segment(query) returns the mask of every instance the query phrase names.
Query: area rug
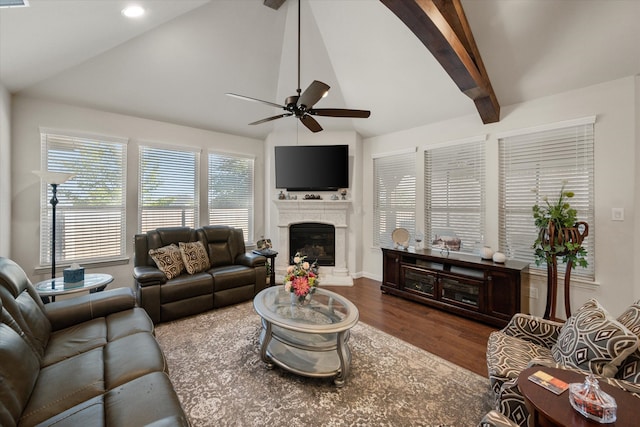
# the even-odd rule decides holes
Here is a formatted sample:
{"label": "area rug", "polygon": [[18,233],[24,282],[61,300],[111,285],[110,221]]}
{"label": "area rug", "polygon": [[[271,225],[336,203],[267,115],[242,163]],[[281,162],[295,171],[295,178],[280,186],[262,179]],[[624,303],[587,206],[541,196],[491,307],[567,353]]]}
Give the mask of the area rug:
{"label": "area rug", "polygon": [[361,322],[353,328],[349,342],[352,354],[352,370],[343,388],[337,388],[331,379],[300,377],[277,368],[267,370],[259,355],[260,318],[254,311],[251,303],[244,303],[156,326],[156,336],[166,356],[172,382],[193,426],[476,426],[483,415],[491,409],[488,380]]}

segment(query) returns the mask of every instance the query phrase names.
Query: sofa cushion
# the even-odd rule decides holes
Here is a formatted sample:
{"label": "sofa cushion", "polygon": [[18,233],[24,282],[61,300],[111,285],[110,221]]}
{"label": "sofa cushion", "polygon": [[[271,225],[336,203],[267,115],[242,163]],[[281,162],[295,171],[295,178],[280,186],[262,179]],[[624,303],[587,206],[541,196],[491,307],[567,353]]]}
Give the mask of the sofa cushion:
{"label": "sofa cushion", "polygon": [[204,273],[197,273],[193,275],[182,275],[162,285],[160,289],[160,302],[163,304],[177,301],[186,300],[193,297],[204,295],[209,295],[213,299],[213,281],[210,274]]}
{"label": "sofa cushion", "polygon": [[205,271],[210,268],[209,258],[202,242],[198,241],[194,242],[179,242],[179,248],[185,268],[188,274],[193,274]]}
{"label": "sofa cushion", "polygon": [[616,375],[619,366],[627,356],[638,348],[638,337],[609,314],[594,298],[585,303],[574,315],[569,317],[559,333],[558,341],[551,349],[554,360],[561,364],[608,377],[612,377]]}
{"label": "sofa cushion", "polygon": [[505,380],[517,378],[521,371],[527,368],[531,359],[552,359],[551,353],[550,349],[544,347],[523,339],[511,336],[501,331],[495,331],[490,334],[487,346],[487,367],[492,389],[496,397],[499,395],[501,387]]}
{"label": "sofa cushion", "polygon": [[15,425],[28,401],[38,377],[40,370],[40,363],[36,354],[23,338],[8,325],[0,322],[0,425],[5,426]]}
{"label": "sofa cushion", "polygon": [[[615,378],[617,378],[636,383],[640,383],[640,348],[639,348],[626,358],[620,366]],[[630,306],[622,315],[618,317],[618,321],[633,333],[640,338],[640,299]]]}
{"label": "sofa cushion", "polygon": [[102,349],[98,348],[41,369],[35,387],[27,405],[22,414],[20,423],[26,425],[34,425],[48,419],[60,412],[105,392],[104,381],[104,362]]}
{"label": "sofa cushion", "polygon": [[184,271],[184,265],[180,249],[174,243],[169,245],[155,249],[150,249],[149,254],[160,270],[166,275],[168,280],[176,277]]}

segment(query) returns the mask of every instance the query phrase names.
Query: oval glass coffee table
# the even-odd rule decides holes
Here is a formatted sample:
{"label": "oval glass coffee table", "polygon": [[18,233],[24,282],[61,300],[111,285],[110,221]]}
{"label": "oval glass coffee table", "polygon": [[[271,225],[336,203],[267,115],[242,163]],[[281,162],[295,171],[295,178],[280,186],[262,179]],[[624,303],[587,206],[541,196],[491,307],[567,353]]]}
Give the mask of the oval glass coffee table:
{"label": "oval glass coffee table", "polygon": [[333,292],[317,288],[310,302],[302,306],[292,303],[291,293],[284,290],[283,285],[263,289],[254,299],[254,309],[262,319],[262,329],[260,337],[261,349],[261,358],[270,370],[275,365],[296,374],[311,377],[334,377],[334,384],[339,387],[343,386],[350,369],[351,355],[348,343],[351,328],[357,324],[359,315],[357,307],[347,299]]}

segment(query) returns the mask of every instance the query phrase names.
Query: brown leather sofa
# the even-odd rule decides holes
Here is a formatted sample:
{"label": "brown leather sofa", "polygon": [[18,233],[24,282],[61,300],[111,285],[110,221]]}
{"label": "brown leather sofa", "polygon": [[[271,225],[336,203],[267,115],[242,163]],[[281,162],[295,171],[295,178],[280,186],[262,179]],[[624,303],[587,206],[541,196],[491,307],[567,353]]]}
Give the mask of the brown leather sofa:
{"label": "brown leather sofa", "polygon": [[[266,287],[266,258],[246,251],[242,230],[226,226],[204,226],[198,229],[179,227],[160,228],[136,235],[134,240],[135,254],[133,274],[139,305],[146,310],[154,323],[164,322],[252,299],[260,291]],[[149,253],[150,250],[165,247],[172,244],[197,242],[203,243],[211,266],[207,270],[193,274],[183,273],[170,279],[159,269]]]}
{"label": "brown leather sofa", "polygon": [[135,306],[135,297],[130,288],[119,288],[44,305],[23,270],[13,261],[0,257],[0,426],[143,426],[188,426],[189,424],[167,374],[167,368],[163,354],[153,334],[153,324],[144,310]]}

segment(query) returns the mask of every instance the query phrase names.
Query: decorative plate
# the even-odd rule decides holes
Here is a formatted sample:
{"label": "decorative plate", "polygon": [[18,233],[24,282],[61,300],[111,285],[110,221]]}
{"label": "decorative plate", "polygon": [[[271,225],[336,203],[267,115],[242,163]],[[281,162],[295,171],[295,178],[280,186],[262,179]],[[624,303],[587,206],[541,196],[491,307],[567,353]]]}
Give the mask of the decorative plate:
{"label": "decorative plate", "polygon": [[391,236],[393,241],[396,246],[400,246],[406,248],[409,246],[410,235],[407,229],[403,228],[398,228],[393,231]]}

